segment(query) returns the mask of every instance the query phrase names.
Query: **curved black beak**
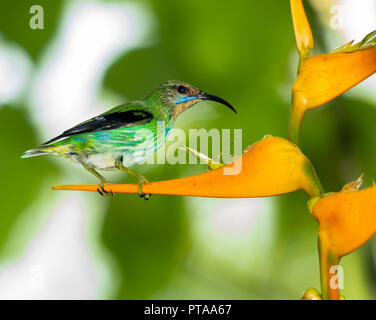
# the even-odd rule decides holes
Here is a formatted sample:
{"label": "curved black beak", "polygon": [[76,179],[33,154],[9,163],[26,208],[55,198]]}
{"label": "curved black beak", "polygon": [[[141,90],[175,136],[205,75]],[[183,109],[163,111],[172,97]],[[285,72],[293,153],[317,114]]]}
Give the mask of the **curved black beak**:
{"label": "curved black beak", "polygon": [[233,106],[228,102],[221,98],[214,95],[209,94],[205,93],[200,93],[197,97],[198,99],[214,101],[222,104],[226,106],[231,109],[234,113],[238,113],[237,112]]}

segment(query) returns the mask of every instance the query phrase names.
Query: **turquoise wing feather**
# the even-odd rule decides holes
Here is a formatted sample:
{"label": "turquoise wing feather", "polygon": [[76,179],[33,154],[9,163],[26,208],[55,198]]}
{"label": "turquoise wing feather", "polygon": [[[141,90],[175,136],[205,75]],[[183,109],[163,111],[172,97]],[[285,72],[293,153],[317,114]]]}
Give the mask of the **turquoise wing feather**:
{"label": "turquoise wing feather", "polygon": [[135,103],[122,105],[114,108],[104,113],[79,124],[65,131],[60,135],[42,144],[44,146],[66,137],[91,132],[109,130],[124,127],[131,127],[145,124],[153,120],[153,114],[147,110],[142,102],[133,102]]}

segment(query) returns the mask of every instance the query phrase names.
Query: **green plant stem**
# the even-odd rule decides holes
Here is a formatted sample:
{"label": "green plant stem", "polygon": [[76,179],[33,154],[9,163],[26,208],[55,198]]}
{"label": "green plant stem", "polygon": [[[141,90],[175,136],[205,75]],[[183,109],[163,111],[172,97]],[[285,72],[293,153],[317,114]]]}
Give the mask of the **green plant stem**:
{"label": "green plant stem", "polygon": [[319,232],[318,243],[320,266],[321,293],[323,300],[340,300],[340,292],[338,286],[334,287],[332,282],[331,286],[331,280],[334,274],[330,272],[332,266],[335,266],[339,264],[340,258],[336,256],[331,252],[326,244],[326,238],[323,234]]}
{"label": "green plant stem", "polygon": [[321,183],[311,162],[307,159],[304,170],[305,174],[310,178],[311,185],[310,186],[310,190],[306,190],[311,198],[318,197],[322,197],[323,193],[324,195],[324,190]]}
{"label": "green plant stem", "polygon": [[293,92],[292,95],[292,103],[290,112],[289,129],[289,140],[298,146],[299,142],[299,138],[301,123],[304,116],[306,110],[305,109],[306,100],[305,100],[303,95],[298,93],[299,92]]}

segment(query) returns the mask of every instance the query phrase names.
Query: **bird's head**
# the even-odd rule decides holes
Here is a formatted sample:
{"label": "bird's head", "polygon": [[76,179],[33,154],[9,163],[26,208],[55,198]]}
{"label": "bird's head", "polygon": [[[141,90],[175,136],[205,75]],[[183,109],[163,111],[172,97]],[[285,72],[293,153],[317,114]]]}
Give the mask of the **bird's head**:
{"label": "bird's head", "polygon": [[171,117],[174,120],[182,113],[189,108],[193,106],[197,103],[204,100],[209,100],[218,102],[226,106],[236,113],[236,111],[232,105],[223,99],[213,95],[206,93],[190,84],[180,81],[175,80],[171,80],[161,85],[158,89],[154,91],[150,97],[151,99],[158,97],[162,103],[163,106],[167,107]]}

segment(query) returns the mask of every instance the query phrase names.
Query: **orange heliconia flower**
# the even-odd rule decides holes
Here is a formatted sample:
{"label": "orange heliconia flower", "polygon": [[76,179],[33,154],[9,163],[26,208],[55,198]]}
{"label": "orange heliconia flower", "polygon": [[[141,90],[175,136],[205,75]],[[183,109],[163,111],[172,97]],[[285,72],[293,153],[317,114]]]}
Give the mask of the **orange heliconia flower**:
{"label": "orange heliconia flower", "polygon": [[320,199],[311,206],[312,215],[319,222],[319,237],[329,251],[334,255],[339,258],[348,254],[361,246],[376,233],[376,185],[359,191],[355,188],[344,188],[341,192],[326,195]]}
{"label": "orange heliconia flower", "polygon": [[[297,47],[300,57],[297,79],[292,88],[292,103],[290,115],[289,137],[291,141],[297,144],[299,140],[299,133],[303,117],[308,110],[320,107],[348,90],[376,72],[376,31],[370,33],[363,40],[356,44],[352,41],[327,54],[317,55],[309,57],[309,53],[313,46],[313,40],[311,30],[304,11],[302,0],[290,0],[291,9]],[[376,199],[376,186],[362,191],[357,191],[362,181],[361,178],[356,181],[345,186],[341,192],[313,198],[309,202],[309,208],[314,217],[319,223],[318,242],[320,261],[321,295],[314,289],[310,289],[304,294],[303,299],[330,299],[335,300],[342,299],[338,286],[333,286],[333,267],[337,267],[341,257],[356,249],[366,242],[376,231]]]}
{"label": "orange heliconia flower", "polygon": [[[185,195],[190,196],[226,198],[257,197],[263,197],[284,194],[301,189],[307,192],[311,197],[320,196],[322,192],[321,184],[310,161],[304,156],[297,146],[285,139],[271,136],[267,136],[258,142],[247,148],[243,155],[231,163],[217,169],[200,174],[183,178],[148,183],[143,186],[143,192],[153,194]],[[114,184],[105,186],[105,189],[114,193],[138,193],[138,186],[134,184]],[[73,190],[96,191],[99,185],[64,185],[52,187],[56,190]]]}
{"label": "orange heliconia flower", "polygon": [[360,247],[376,233],[376,186],[359,191],[358,190],[362,182],[362,176],[357,180],[346,185],[340,192],[336,193],[326,194],[322,198],[318,197],[313,198],[308,202],[308,206],[314,218],[318,221],[319,225],[318,237],[320,261],[320,267],[322,294],[323,299],[327,299],[336,300],[341,299],[339,288],[333,285],[333,270],[336,270],[341,258]]}
{"label": "orange heliconia flower", "polygon": [[345,92],[376,72],[376,47],[373,47],[351,52],[332,53],[313,56],[301,62],[298,76],[292,88],[292,106],[290,118],[290,137],[292,141],[297,142],[302,119],[306,111],[312,109],[319,107]]}
{"label": "orange heliconia flower", "polygon": [[376,32],[369,33],[359,44],[348,43],[331,53],[308,57],[310,49],[312,49],[314,44],[311,30],[304,11],[302,0],[290,0],[291,11],[294,28],[297,47],[300,57],[298,72],[298,76],[292,88],[292,106],[290,116],[289,138],[293,142],[298,144],[299,138],[299,133],[302,120],[306,111],[312,109],[317,108],[328,102],[350,89],[376,72]]}

